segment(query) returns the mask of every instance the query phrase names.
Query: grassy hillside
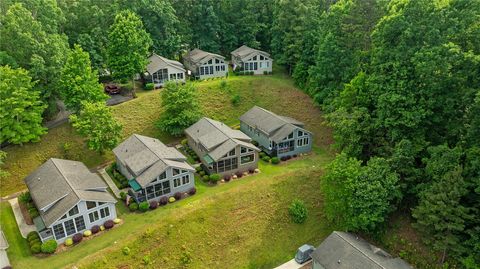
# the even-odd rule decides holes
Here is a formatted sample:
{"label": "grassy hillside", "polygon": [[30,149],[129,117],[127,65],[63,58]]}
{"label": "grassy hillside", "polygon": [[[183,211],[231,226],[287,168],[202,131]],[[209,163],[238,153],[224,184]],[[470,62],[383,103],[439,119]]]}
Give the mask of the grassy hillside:
{"label": "grassy hillside", "polygon": [[[276,112],[291,116],[305,122],[307,127],[315,134],[315,144],[321,148],[327,149],[331,142],[331,134],[326,126],[319,110],[308,96],[296,88],[288,77],[281,75],[273,76],[230,76],[226,81],[226,87],[222,85],[221,80],[213,80],[196,83],[198,90],[198,96],[204,115],[234,125],[238,123],[238,117],[254,105],[259,105]],[[83,161],[88,167],[95,167],[112,159],[111,153],[106,153],[103,157],[85,147],[81,137],[76,134],[71,125],[67,123],[61,126],[51,130],[42,139],[39,143],[28,144],[21,146],[13,146],[6,148],[7,158],[5,168],[11,175],[0,182],[0,195],[4,196],[24,189],[23,178],[49,158],[54,157]],[[124,125],[123,136],[127,137],[133,133],[137,133],[160,138],[163,142],[168,143],[178,139],[161,132],[153,125],[162,112],[160,91],[156,90],[148,92],[139,92],[137,99],[113,107],[114,114],[118,121]],[[241,97],[238,106],[231,105],[231,96],[237,94]]]}

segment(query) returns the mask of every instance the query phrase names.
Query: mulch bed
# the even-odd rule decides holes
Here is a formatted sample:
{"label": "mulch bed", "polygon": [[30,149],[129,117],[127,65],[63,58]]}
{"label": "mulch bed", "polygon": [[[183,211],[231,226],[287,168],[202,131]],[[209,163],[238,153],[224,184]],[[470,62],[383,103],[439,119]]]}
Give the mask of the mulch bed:
{"label": "mulch bed", "polygon": [[26,206],[23,202],[18,201],[19,206],[23,217],[27,225],[33,225],[33,221],[28,212],[28,210]]}

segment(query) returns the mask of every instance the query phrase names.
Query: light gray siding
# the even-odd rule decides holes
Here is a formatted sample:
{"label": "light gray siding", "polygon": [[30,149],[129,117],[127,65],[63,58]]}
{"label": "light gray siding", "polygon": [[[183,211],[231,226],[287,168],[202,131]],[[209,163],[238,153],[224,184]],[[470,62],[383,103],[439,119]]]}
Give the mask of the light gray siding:
{"label": "light gray siding", "polygon": [[185,83],[186,79],[185,80],[186,75],[185,71],[175,67],[168,65],[164,65],[156,71],[151,75],[151,80],[153,84],[154,82],[155,87],[162,87],[169,81],[184,83]]}

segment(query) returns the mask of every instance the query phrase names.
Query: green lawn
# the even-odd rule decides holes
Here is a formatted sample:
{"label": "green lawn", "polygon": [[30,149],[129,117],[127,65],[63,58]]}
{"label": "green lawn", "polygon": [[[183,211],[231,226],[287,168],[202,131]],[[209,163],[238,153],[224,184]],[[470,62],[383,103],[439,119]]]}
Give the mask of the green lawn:
{"label": "green lawn", "polygon": [[[268,76],[231,76],[226,79],[227,83],[226,89],[220,89],[221,79],[199,82],[195,82],[198,89],[199,100],[204,115],[233,125],[238,124],[238,117],[256,104],[276,112],[296,118],[305,122],[308,129],[312,130],[315,135],[315,144],[322,149],[328,149],[332,140],[330,132],[325,125],[320,111],[309,97],[294,86],[292,80],[278,71],[278,75]],[[84,161],[86,165],[92,168],[114,159],[109,151],[103,157],[87,149],[79,136],[74,131],[69,123],[63,125],[51,130],[37,143],[31,143],[20,146],[11,146],[4,150],[8,153],[5,168],[10,174],[0,182],[0,195],[4,196],[24,189],[23,179],[30,173],[49,158],[53,157]],[[162,112],[161,99],[159,90],[153,91],[138,91],[138,98],[113,107],[117,120],[124,125],[123,138],[135,133],[156,137],[167,144],[178,139],[158,130],[154,124]],[[230,100],[233,93],[241,95],[241,100],[238,106],[233,106]],[[65,143],[69,144],[70,150],[64,150]]]}

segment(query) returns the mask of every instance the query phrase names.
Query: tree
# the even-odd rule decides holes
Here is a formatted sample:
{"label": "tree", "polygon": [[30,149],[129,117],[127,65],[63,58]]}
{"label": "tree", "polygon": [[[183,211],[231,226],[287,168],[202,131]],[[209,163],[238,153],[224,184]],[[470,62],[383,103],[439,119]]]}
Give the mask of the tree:
{"label": "tree", "polygon": [[87,145],[89,149],[94,150],[102,154],[107,150],[113,149],[118,143],[121,138],[122,125],[117,122],[113,116],[111,110],[102,102],[92,103],[82,102],[82,109],[78,115],[72,114],[70,118],[72,125],[78,133],[86,138]]}
{"label": "tree", "polygon": [[104,94],[102,85],[98,81],[98,76],[96,71],[92,70],[88,53],[83,51],[82,47],[75,45],[74,49],[70,50],[68,54],[66,63],[62,69],[61,78],[59,82],[59,86],[61,94],[67,108],[76,113],[81,110],[82,105],[80,104],[84,101],[92,103],[105,101],[108,97]]}
{"label": "tree", "polygon": [[183,134],[184,129],[195,123],[200,118],[201,114],[199,105],[197,101],[196,90],[193,84],[187,84],[183,86],[175,83],[167,83],[165,88],[162,92],[162,105],[165,109],[157,125],[163,131],[175,136],[179,136]]}
{"label": "tree", "polygon": [[8,172],[3,170],[3,165],[5,164],[4,160],[5,161],[7,155],[6,152],[0,150],[0,179],[1,179],[9,175],[9,173]]}
{"label": "tree", "polygon": [[[124,10],[116,15],[114,24],[110,27],[109,38],[109,42],[107,50],[108,56],[108,65],[114,78],[122,80],[133,79],[136,74],[143,73],[148,63],[149,49],[152,43],[152,41],[149,35],[145,30],[142,22],[136,14],[128,10]],[[133,93],[135,97],[135,91]]]}
{"label": "tree", "polygon": [[427,238],[427,242],[431,243],[435,250],[441,250],[443,253],[441,261],[443,263],[449,250],[458,250],[460,243],[460,239],[459,234],[465,230],[465,221],[474,217],[470,213],[470,209],[462,205],[461,200],[463,196],[467,193],[465,182],[461,174],[462,172],[461,168],[457,167],[452,171],[447,172],[442,178],[432,184],[429,188],[422,192],[419,205],[413,209],[412,214],[417,221],[415,226],[425,234]]}
{"label": "tree", "polygon": [[34,83],[26,70],[21,68],[13,69],[8,66],[0,66],[0,144],[6,142],[17,144],[21,144],[29,142],[37,142],[43,134],[46,133],[46,129],[42,125],[42,116],[45,106],[40,100],[40,92],[34,88]]}
{"label": "tree", "polygon": [[395,203],[399,201],[401,195],[398,184],[398,175],[392,171],[385,159],[381,158],[372,158],[366,166],[362,166],[360,161],[354,158],[350,158],[345,154],[339,154],[336,158],[327,168],[327,173],[322,180],[322,188],[325,198],[325,209],[327,217],[346,230],[372,232],[376,230],[385,222],[387,215],[395,209]]}

